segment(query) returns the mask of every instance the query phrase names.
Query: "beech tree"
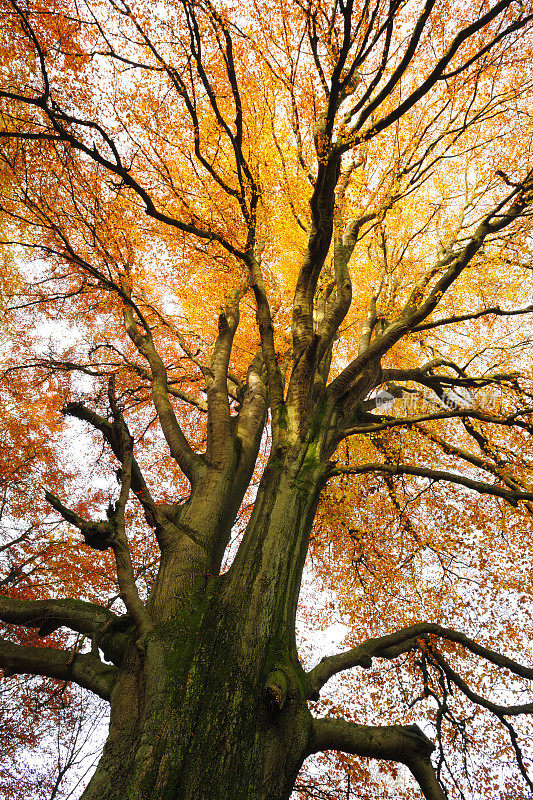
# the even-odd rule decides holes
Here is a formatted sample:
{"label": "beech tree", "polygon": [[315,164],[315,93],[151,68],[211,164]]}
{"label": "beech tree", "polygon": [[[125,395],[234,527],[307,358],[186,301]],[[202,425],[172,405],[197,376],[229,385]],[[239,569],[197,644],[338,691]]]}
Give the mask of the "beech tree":
{"label": "beech tree", "polygon": [[[257,0],[242,7],[208,0],[84,0],[2,0],[1,112],[3,339],[11,342],[3,356],[2,549],[0,665],[14,692],[22,675],[40,676],[52,694],[71,681],[110,703],[110,729],[101,760],[82,798],[281,800],[292,795],[325,796],[301,768],[307,757],[332,751],[360,789],[403,764],[426,800],[467,796],[462,771],[471,769],[486,798],[502,796],[489,762],[500,759],[514,798],[533,790],[527,746],[531,644],[532,385],[530,364],[533,176],[531,163],[532,11],[528,2],[431,0]],[[318,661],[295,635],[302,577],[337,593],[335,610],[350,627],[347,648]],[[329,681],[343,672],[351,675],[347,711],[327,695]],[[319,623],[321,596],[308,591],[308,622]]]}

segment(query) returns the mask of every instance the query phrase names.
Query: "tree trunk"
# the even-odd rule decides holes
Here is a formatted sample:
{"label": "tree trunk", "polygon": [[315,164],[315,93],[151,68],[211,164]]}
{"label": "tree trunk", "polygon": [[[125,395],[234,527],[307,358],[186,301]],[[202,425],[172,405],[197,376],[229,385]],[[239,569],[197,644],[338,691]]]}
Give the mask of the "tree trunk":
{"label": "tree trunk", "polygon": [[[142,800],[229,800],[281,800],[289,797],[302,762],[311,750],[312,719],[308,710],[306,676],[298,661],[294,637],[294,624],[301,574],[324,469],[318,461],[304,457],[291,460],[292,467],[272,463],[263,476],[253,513],[236,560],[229,572],[216,578],[198,577],[189,597],[172,619],[160,622],[142,642],[131,639],[112,698],[110,733],[101,762],[82,800]],[[173,594],[168,567],[163,574],[169,593]],[[158,586],[159,598],[165,587]]]}

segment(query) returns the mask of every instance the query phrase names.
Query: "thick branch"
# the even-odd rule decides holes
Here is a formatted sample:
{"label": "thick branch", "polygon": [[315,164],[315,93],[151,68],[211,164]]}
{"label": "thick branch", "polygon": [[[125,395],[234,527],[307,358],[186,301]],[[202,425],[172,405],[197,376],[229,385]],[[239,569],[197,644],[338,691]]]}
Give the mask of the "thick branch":
{"label": "thick branch", "polygon": [[481,657],[498,667],[506,669],[518,676],[528,679],[533,679],[533,668],[525,666],[478,643],[464,634],[431,622],[422,622],[402,629],[392,634],[370,639],[347,651],[323,659],[308,675],[308,697],[315,696],[322,686],[334,675],[340,672],[358,666],[369,669],[373,657],[390,659],[417,647],[417,638],[427,635],[443,638],[461,645],[472,653]]}
{"label": "thick branch", "polygon": [[83,536],[86,544],[96,550],[105,551],[111,547],[115,532],[111,523],[108,519],[96,522],[85,519],[65,506],[58,498],[48,491],[45,491],[45,498],[50,504],[65,520],[79,529]]}
{"label": "thick branch", "polygon": [[313,752],[328,750],[339,750],[363,757],[396,761],[407,765],[418,783],[426,800],[445,800],[445,795],[435,776],[430,759],[434,746],[417,725],[403,726],[368,726],[349,722],[343,719],[321,718],[314,721],[314,733]]}
{"label": "thick branch", "polygon": [[533,312],[533,304],[520,309],[514,309],[508,310],[502,309],[498,306],[482,309],[475,312],[467,313],[460,315],[455,315],[437,320],[424,323],[413,328],[413,332],[419,332],[436,328],[441,326],[453,324],[461,322],[474,320],[487,315],[502,316],[515,316],[528,314]]}
{"label": "thick branch", "polygon": [[[498,417],[478,411],[472,408],[466,409],[455,409],[451,411],[442,411],[433,413],[416,415],[411,417],[400,418],[386,417],[375,417],[369,414],[364,417],[365,423],[359,426],[354,426],[344,430],[338,439],[359,434],[369,434],[396,427],[413,427],[422,422],[450,419],[462,419],[469,418],[496,425],[509,426],[516,426],[528,430],[530,426],[517,418],[522,415],[531,413],[532,408],[528,407],[503,417]],[[379,420],[372,425],[374,419]]]}
{"label": "thick branch", "polygon": [[334,262],[336,293],[334,300],[327,305],[326,312],[318,330],[320,341],[317,358],[319,362],[324,354],[331,345],[351,305],[352,293],[352,287],[348,265],[360,233],[365,224],[372,220],[375,215],[371,213],[351,221],[344,232],[340,230],[336,232],[333,258]]}
{"label": "thick branch", "polygon": [[273,436],[275,444],[279,429],[279,417],[283,412],[284,399],[283,394],[283,380],[275,348],[273,323],[271,311],[261,270],[260,260],[250,256],[249,262],[250,274],[250,284],[253,290],[256,301],[257,315],[257,320],[260,336],[263,360],[266,370],[270,405],[272,412]]}
{"label": "thick branch", "polygon": [[91,654],[83,654],[56,649],[20,646],[0,638],[0,666],[4,671],[4,675],[22,674],[26,673],[43,676],[66,681],[72,681],[105,699],[109,701],[117,672],[117,668],[103,663],[95,656]]}
{"label": "thick branch", "polygon": [[407,763],[408,768],[417,782],[426,800],[447,800],[447,796],[437,778],[433,766],[429,757],[425,757],[414,753]]}
{"label": "thick branch", "polygon": [[110,542],[115,556],[120,595],[128,612],[133,620],[141,637],[152,629],[152,622],[147,610],[140,599],[137,589],[126,532],[125,519],[125,512],[130,490],[133,455],[133,440],[126,428],[122,415],[117,406],[114,381],[112,378],[109,388],[109,398],[116,424],[120,431],[121,441],[124,458],[121,473],[121,485],[120,496],[110,516],[110,520],[115,531],[115,535]]}
{"label": "thick branch", "polygon": [[[468,388],[475,389],[516,380],[517,373],[507,373],[489,374],[482,376],[469,376],[458,366],[450,361],[442,360],[432,361],[420,368],[404,369],[384,369],[382,375],[384,382],[391,381],[399,381],[403,382],[412,381],[431,389],[442,400],[442,387],[446,386],[454,388]],[[458,375],[435,374],[434,370],[438,367],[448,367],[455,371]]]}
{"label": "thick branch", "polygon": [[214,346],[209,370],[204,371],[207,387],[208,422],[207,427],[207,447],[206,454],[208,463],[214,466],[221,466],[228,458],[233,450],[233,434],[228,393],[228,373],[234,337],[239,323],[239,307],[241,298],[248,288],[248,284],[243,282],[228,299],[224,311],[219,315],[218,333]]}
{"label": "thick branch", "polygon": [[264,368],[261,353],[252,360],[247,372],[247,379],[241,408],[238,415],[235,432],[242,445],[244,456],[253,458],[254,462],[257,454],[258,445],[263,429],[266,416],[267,404],[267,391],[264,380]]}
{"label": "thick branch", "polygon": [[0,595],[0,620],[7,623],[37,628],[40,636],[44,637],[61,627],[67,627],[72,630],[84,634],[92,634],[102,626],[113,622],[119,618],[112,612],[102,606],[76,599],[24,600]]}
{"label": "thick branch", "polygon": [[[312,215],[312,225],[308,240],[307,246],[298,277],[293,300],[292,327],[294,372],[299,372],[303,352],[312,346],[314,333],[313,308],[315,294],[319,277],[329,250],[332,238],[335,196],[335,191],[340,172],[340,156],[332,155],[320,161],[317,179],[310,203]],[[348,281],[340,279],[344,288],[341,293],[343,297],[341,305],[343,308],[349,302],[348,291]],[[323,146],[326,150],[328,145],[325,141]],[[297,384],[301,382],[298,377]],[[319,136],[324,135],[320,131]]]}

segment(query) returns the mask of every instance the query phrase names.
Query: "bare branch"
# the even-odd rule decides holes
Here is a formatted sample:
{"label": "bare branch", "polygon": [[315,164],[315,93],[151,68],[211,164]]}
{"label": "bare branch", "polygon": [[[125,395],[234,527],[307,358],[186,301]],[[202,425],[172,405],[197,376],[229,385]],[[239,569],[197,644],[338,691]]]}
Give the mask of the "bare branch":
{"label": "bare branch", "polygon": [[168,396],[168,383],[167,370],[155,346],[151,333],[141,334],[136,324],[130,307],[124,305],[124,320],[127,333],[140,354],[145,357],[149,364],[152,375],[152,396],[160,424],[171,453],[188,479],[193,483],[203,464],[203,459],[193,451],[179,424]]}
{"label": "bare branch", "polygon": [[479,310],[475,312],[467,313],[460,315],[456,315],[415,326],[412,332],[419,332],[436,328],[441,326],[453,324],[460,322],[473,320],[487,315],[502,316],[520,316],[533,312],[533,305],[529,305],[523,308],[506,310],[496,306]]}
{"label": "bare branch", "polygon": [[381,472],[391,475],[410,475],[429,479],[433,482],[442,481],[448,482],[463,486],[481,494],[488,494],[502,498],[514,505],[519,501],[533,501],[533,493],[524,491],[513,490],[445,471],[402,464],[388,463],[368,463],[355,467],[337,468],[328,473],[332,476],[337,475],[364,474],[371,472]]}
{"label": "bare branch", "polygon": [[350,650],[323,659],[308,675],[308,697],[314,696],[331,677],[341,671],[355,667],[369,668],[374,657],[390,659],[417,647],[417,639],[429,635],[445,639],[454,642],[498,667],[505,669],[520,677],[533,680],[533,668],[523,665],[480,644],[464,634],[431,622],[421,622],[402,629],[394,633],[368,640]]}

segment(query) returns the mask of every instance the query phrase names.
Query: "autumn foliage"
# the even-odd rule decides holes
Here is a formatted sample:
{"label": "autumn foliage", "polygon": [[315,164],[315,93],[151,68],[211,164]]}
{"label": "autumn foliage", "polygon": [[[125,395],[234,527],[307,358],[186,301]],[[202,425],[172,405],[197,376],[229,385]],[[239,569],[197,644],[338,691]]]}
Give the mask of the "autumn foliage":
{"label": "autumn foliage", "polygon": [[[0,724],[0,793],[9,798],[67,795],[67,766],[78,764],[83,719],[94,725],[97,712],[70,681],[119,706],[126,669],[116,653],[123,648],[140,685],[152,686],[164,628],[201,597],[236,598],[240,589],[250,626],[269,633],[241,659],[257,657],[258,727],[267,743],[304,740],[277,789],[267,788],[268,761],[236,798],[296,798],[413,797],[419,789],[427,799],[525,797],[533,790],[532,742],[533,531],[532,217],[532,10],[528,2],[259,0],[242,5],[201,0],[2,1],[0,55],[1,414],[0,451],[0,662],[5,678]],[[56,770],[43,761],[42,775],[24,775],[17,758],[40,738],[46,748],[58,719],[66,754]],[[164,794],[172,780],[160,766],[137,783],[157,800],[194,784],[190,776]],[[129,735],[132,764],[141,767],[142,722]],[[300,701],[307,734],[291,735],[292,713]],[[271,666],[271,650],[282,638],[284,658]],[[134,704],[144,725],[149,702],[143,697]],[[92,783],[82,797],[94,800],[103,784]],[[277,569],[289,588],[271,589]],[[302,582],[296,632],[292,614]],[[364,725],[378,732],[371,746]]]}

